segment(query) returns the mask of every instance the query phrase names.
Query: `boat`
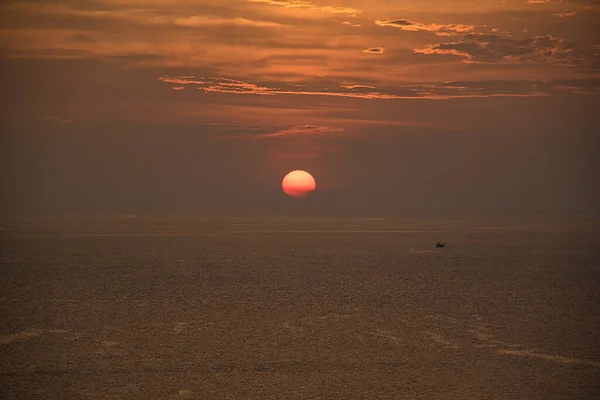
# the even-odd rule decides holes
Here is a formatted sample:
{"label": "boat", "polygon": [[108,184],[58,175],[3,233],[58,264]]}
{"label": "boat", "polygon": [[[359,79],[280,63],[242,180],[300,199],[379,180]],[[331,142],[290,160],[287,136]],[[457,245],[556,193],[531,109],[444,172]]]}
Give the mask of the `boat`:
{"label": "boat", "polygon": [[441,248],[445,247],[445,243],[439,242],[437,242],[436,247],[437,248]]}

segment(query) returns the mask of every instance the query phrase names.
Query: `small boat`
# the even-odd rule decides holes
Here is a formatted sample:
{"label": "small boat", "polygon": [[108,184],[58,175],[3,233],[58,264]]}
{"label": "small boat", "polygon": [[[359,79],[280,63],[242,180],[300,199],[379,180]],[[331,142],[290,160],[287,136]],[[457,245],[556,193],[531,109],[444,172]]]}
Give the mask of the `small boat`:
{"label": "small boat", "polygon": [[437,248],[441,248],[445,247],[445,243],[439,242],[437,242],[436,247]]}

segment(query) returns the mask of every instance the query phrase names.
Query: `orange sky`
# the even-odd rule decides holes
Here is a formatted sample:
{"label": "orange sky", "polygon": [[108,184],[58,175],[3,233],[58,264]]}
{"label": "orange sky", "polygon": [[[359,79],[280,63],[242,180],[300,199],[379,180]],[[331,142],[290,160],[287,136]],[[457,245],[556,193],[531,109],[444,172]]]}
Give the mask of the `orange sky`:
{"label": "orange sky", "polygon": [[[600,93],[600,31],[595,23],[600,17],[600,2],[593,0],[456,0],[452,1],[350,0],[191,0],[3,1],[0,23],[0,41],[3,85],[2,106],[3,139],[9,148],[4,181],[14,189],[8,203],[19,203],[26,192],[63,199],[49,187],[22,185],[23,176],[32,179],[34,166],[24,161],[32,148],[67,130],[79,144],[64,138],[38,149],[42,163],[58,163],[57,148],[94,148],[94,138],[81,133],[104,129],[134,135],[127,143],[114,144],[114,148],[140,152],[138,163],[119,158],[123,164],[161,177],[169,188],[203,178],[177,170],[159,172],[158,162],[182,162],[175,153],[157,157],[155,151],[173,146],[159,143],[201,140],[194,145],[213,148],[212,156],[189,162],[196,168],[217,170],[214,186],[227,179],[233,191],[261,191],[293,168],[313,169],[324,188],[374,192],[374,187],[386,187],[392,176],[401,181],[392,192],[399,197],[402,185],[435,178],[453,168],[462,196],[468,196],[464,185],[485,180],[472,176],[475,162],[468,154],[489,151],[491,142],[499,140],[525,165],[528,159],[554,166],[561,149],[571,149],[567,160],[587,160],[570,168],[559,180],[573,183],[570,173],[582,176],[581,191],[587,185],[586,170],[590,165],[586,151],[597,144],[597,106]],[[71,171],[83,162],[70,153],[53,175],[40,165],[35,171],[39,179],[74,187]],[[84,186],[95,180],[116,187],[101,163],[89,166],[88,180],[78,177]],[[430,145],[415,145],[420,139],[439,143],[441,131],[445,140],[457,140],[463,145],[429,153]],[[421,154],[410,168],[429,171],[422,176],[406,174],[407,165],[389,152],[396,146],[405,159]],[[128,193],[123,201],[132,208],[144,191],[123,184],[117,189]],[[547,198],[549,192],[566,191],[566,187],[549,182],[531,198]],[[144,131],[161,132],[154,145],[139,145]],[[498,175],[507,159],[498,155],[488,167]],[[543,143],[557,146],[539,156],[531,156]],[[519,144],[515,135],[528,135],[527,146]],[[125,157],[111,147],[110,157]],[[226,162],[226,172],[216,166]],[[45,138],[34,136],[47,130]],[[379,164],[385,158],[388,167]]]}

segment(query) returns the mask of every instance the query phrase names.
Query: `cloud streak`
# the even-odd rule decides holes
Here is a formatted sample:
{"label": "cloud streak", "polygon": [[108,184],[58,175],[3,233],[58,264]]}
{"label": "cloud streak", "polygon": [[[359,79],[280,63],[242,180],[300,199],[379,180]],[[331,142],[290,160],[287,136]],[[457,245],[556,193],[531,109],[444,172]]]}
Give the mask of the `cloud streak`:
{"label": "cloud streak", "polygon": [[324,6],[320,6],[308,1],[300,0],[245,0],[249,3],[260,3],[277,6],[288,8],[305,9],[309,10],[313,10],[330,13],[337,14],[344,14],[352,16],[356,16],[360,14],[361,10],[356,9],[348,7]]}
{"label": "cloud streak", "polygon": [[560,18],[565,18],[574,16],[578,13],[575,11],[562,11],[564,12],[556,13],[553,15],[557,17]]}
{"label": "cloud streak", "polygon": [[363,26],[360,24],[356,24],[349,21],[341,21],[341,22],[336,20],[336,22],[340,22],[343,25],[349,26],[355,28],[359,28]]}
{"label": "cloud streak", "polygon": [[333,133],[337,133],[345,131],[343,130],[345,129],[327,126],[304,125],[278,130],[274,132],[256,135],[253,135],[252,138],[268,138],[291,137],[321,136]]}
{"label": "cloud streak", "polygon": [[399,29],[403,31],[416,32],[428,32],[440,36],[449,36],[460,35],[471,32],[474,32],[476,28],[474,25],[462,24],[428,24],[412,21],[405,19],[398,19],[394,20],[375,20],[375,24],[382,27],[390,27]]}
{"label": "cloud streak", "polygon": [[42,120],[46,121],[53,122],[61,124],[72,124],[73,122],[72,120],[66,119],[61,118],[56,116],[50,116],[46,117],[43,117]]}
{"label": "cloud streak", "polygon": [[261,85],[228,78],[197,78],[189,76],[183,77],[171,77],[166,75],[158,78],[160,82],[181,86],[192,85],[207,93],[222,94],[268,96],[284,95],[289,96],[320,96],[346,98],[382,100],[397,100],[401,99],[410,100],[426,99],[433,100],[443,100],[463,98],[518,97],[529,97],[548,96],[548,91],[540,90],[539,85],[525,84],[518,87],[508,85],[496,85],[492,87],[474,84],[458,84],[453,82],[424,84],[417,84],[398,86],[388,90],[382,90],[370,85],[341,85],[335,90],[313,87],[303,86],[291,88]]}

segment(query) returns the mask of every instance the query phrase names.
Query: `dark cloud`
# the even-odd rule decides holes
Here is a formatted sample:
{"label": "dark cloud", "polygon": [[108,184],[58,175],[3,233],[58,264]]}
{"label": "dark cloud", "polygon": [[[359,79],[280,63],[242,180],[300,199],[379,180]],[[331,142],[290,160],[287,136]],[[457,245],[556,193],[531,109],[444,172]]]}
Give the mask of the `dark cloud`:
{"label": "dark cloud", "polygon": [[414,23],[408,20],[401,19],[397,19],[397,20],[388,21],[384,24],[388,25],[392,25],[405,26],[414,25]]}
{"label": "dark cloud", "polygon": [[385,49],[381,47],[374,47],[370,48],[363,50],[364,53],[383,54],[385,51]]}

